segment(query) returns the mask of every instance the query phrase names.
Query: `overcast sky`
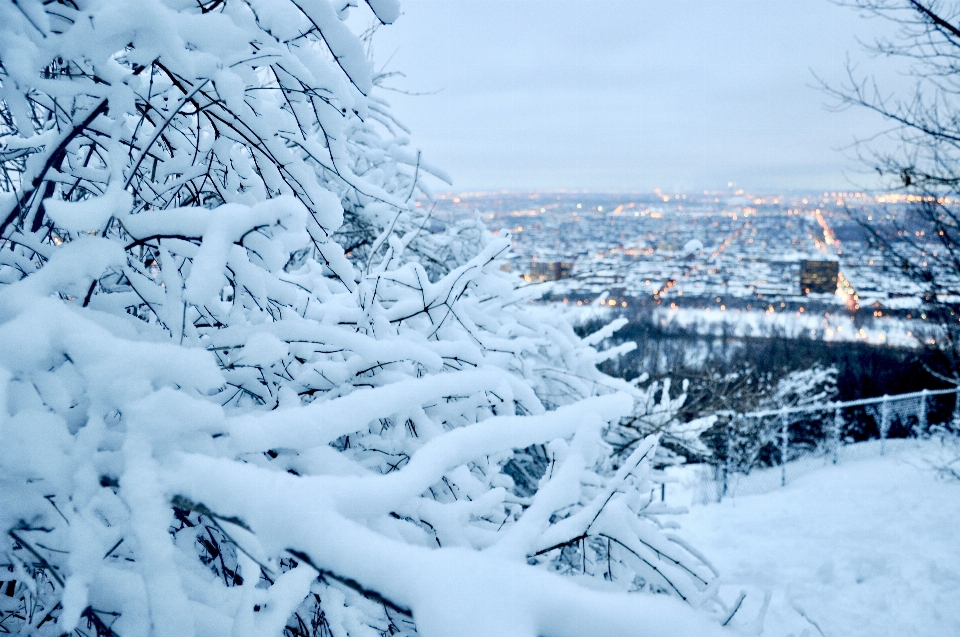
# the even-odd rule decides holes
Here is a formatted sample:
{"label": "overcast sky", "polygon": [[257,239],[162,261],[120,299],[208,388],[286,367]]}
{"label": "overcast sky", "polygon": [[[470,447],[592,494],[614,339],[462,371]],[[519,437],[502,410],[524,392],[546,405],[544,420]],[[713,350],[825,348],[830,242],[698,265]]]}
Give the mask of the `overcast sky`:
{"label": "overcast sky", "polygon": [[884,124],[862,111],[831,112],[823,106],[830,100],[815,87],[814,73],[837,83],[843,79],[848,55],[865,70],[877,70],[889,86],[906,81],[863,52],[856,39],[871,40],[886,25],[821,0],[402,0],[403,14],[396,24],[380,31],[374,44],[377,64],[407,75],[391,83],[413,92],[437,92],[419,96],[387,94],[396,114],[412,129],[414,142],[431,162],[451,172],[455,190],[556,188],[626,190],[721,188],[731,181],[749,190],[838,189],[868,182],[848,145],[857,137],[876,133]]}

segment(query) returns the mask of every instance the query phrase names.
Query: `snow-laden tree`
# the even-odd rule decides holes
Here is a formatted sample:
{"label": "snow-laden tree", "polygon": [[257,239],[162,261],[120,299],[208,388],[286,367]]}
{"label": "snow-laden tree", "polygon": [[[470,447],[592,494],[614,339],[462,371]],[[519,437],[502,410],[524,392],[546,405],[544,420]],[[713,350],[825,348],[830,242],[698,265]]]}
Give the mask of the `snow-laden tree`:
{"label": "snow-laden tree", "polygon": [[437,232],[413,201],[424,192],[422,175],[433,170],[409,147],[381,98],[361,40],[343,22],[348,10],[366,11],[386,25],[400,13],[394,0],[338,0],[0,0],[0,229],[0,628],[13,634],[154,636],[381,635],[540,636],[710,634],[727,611],[717,598],[713,569],[661,521],[651,464],[658,438],[646,437],[625,460],[615,462],[603,434],[640,405],[652,404],[652,392],[605,376],[595,366],[606,357],[550,312],[533,310],[497,262],[510,245],[471,222]]}

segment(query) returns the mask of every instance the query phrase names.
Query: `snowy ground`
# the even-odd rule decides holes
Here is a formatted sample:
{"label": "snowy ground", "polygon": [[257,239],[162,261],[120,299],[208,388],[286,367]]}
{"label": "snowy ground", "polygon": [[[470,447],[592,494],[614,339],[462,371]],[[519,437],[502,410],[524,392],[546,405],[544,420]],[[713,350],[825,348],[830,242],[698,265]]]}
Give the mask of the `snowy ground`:
{"label": "snowy ground", "polygon": [[929,329],[928,325],[920,321],[886,317],[871,319],[861,327],[856,325],[853,317],[840,310],[829,315],[807,312],[769,312],[753,310],[733,309],[725,311],[691,308],[661,308],[656,315],[664,326],[671,324],[689,329],[693,328],[702,334],[726,334],[747,337],[761,337],[773,335],[783,335],[789,338],[803,338],[815,334],[825,342],[843,342],[860,341],[876,345],[888,345],[900,347],[916,347],[918,343],[914,331]]}
{"label": "snowy ground", "polygon": [[688,515],[681,516],[682,536],[709,557],[722,575],[721,597],[732,601],[745,589],[747,598],[731,623],[743,629],[756,620],[767,591],[771,596],[762,635],[805,637],[937,637],[960,636],[960,481],[941,478],[934,467],[959,454],[960,446],[944,447],[933,440],[888,456],[846,462],[812,471],[769,493],[728,499],[719,504],[692,506]]}
{"label": "snowy ground", "polygon": [[[693,329],[701,335],[722,335],[744,337],[759,337],[782,336],[788,338],[819,338],[826,342],[862,342],[870,344],[912,348],[918,346],[917,334],[927,333],[931,326],[922,321],[888,317],[870,319],[862,326],[856,325],[854,318],[842,310],[832,313],[829,317],[819,313],[781,312],[767,312],[760,310],[730,309],[730,310],[664,307],[657,310],[656,317],[662,325]],[[575,324],[581,324],[591,320],[612,320],[618,309],[593,304],[582,306],[558,304],[568,312],[569,320]]]}

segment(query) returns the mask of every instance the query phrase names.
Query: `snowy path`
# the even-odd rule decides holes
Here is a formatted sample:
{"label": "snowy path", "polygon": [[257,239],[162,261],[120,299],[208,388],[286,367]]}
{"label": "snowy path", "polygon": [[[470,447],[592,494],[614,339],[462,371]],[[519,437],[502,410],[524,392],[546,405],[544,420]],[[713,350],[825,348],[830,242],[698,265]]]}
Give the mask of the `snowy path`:
{"label": "snowy path", "polygon": [[940,479],[930,465],[946,457],[938,443],[926,443],[924,447],[895,455],[825,467],[769,494],[744,496],[718,504],[691,507],[690,514],[681,517],[682,535],[711,558],[723,577],[722,597],[733,600],[743,588],[749,595],[732,623],[743,626],[756,618],[766,590],[773,593],[763,635],[806,637],[947,637],[960,636],[960,482]]}

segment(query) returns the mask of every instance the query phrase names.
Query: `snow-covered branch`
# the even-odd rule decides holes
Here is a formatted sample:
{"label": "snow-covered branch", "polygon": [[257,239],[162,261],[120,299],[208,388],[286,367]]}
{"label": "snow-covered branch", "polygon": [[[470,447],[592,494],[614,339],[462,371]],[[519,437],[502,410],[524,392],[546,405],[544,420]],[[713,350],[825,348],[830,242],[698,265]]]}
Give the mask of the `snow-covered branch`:
{"label": "snow-covered branch", "polygon": [[667,423],[679,397],[614,380],[596,370],[607,330],[584,342],[561,316],[526,306],[513,278],[498,268],[510,242],[492,236],[473,220],[438,230],[414,202],[432,170],[386,120],[361,42],[343,20],[351,7],[387,25],[400,15],[393,0],[333,3],[326,0],[72,0],[0,0],[0,491],[0,566],[9,569],[13,595],[0,596],[1,625],[20,634],[304,636],[712,634],[725,609],[714,596],[713,575],[703,561],[661,530],[651,461],[658,440],[647,437],[621,467],[604,438],[640,402]]}

